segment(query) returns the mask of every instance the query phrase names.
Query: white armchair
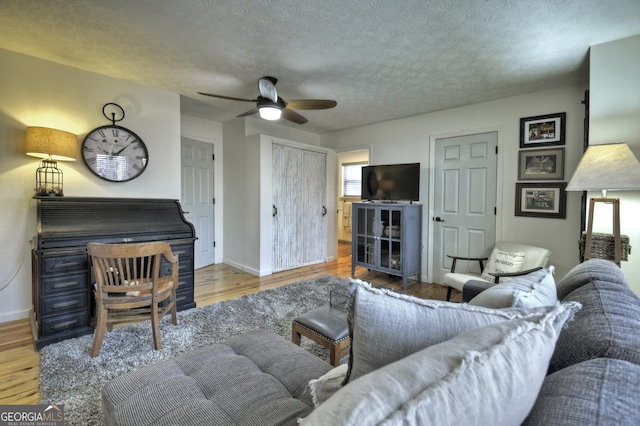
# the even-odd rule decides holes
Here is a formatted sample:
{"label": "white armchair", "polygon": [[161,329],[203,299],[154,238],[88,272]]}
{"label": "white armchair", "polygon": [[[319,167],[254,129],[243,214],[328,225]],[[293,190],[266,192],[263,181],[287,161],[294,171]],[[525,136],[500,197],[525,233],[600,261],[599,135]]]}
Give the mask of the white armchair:
{"label": "white armchair", "polygon": [[[448,286],[447,295],[447,301],[450,300],[451,293],[454,288],[462,292],[465,284],[470,280],[483,281],[489,283],[499,283],[501,278],[504,281],[513,277],[523,275],[545,267],[551,254],[548,249],[512,242],[497,242],[489,257],[465,257],[454,255],[446,255],[453,259],[450,273],[445,274],[443,284]],[[479,262],[480,274],[469,272],[456,272],[458,261]]]}

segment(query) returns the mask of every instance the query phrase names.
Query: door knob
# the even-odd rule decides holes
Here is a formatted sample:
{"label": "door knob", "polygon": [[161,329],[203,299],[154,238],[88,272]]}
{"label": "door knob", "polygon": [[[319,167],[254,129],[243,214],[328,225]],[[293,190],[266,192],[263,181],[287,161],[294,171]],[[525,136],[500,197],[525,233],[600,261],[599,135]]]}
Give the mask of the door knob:
{"label": "door knob", "polygon": [[432,219],[437,222],[443,222],[444,224],[445,220],[443,219],[438,216]]}

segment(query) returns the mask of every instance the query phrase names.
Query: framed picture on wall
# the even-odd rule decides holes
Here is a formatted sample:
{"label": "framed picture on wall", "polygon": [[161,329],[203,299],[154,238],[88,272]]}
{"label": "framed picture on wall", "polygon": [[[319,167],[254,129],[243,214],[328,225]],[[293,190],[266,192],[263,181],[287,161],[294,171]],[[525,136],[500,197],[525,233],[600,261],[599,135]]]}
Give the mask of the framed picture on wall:
{"label": "framed picture on wall", "polygon": [[516,183],[516,197],[515,216],[522,216],[566,219],[566,182],[556,182],[552,183]]}
{"label": "framed picture on wall", "polygon": [[565,145],[565,124],[566,112],[522,118],[520,120],[520,148],[532,148],[544,146]]}
{"label": "framed picture on wall", "polygon": [[565,148],[556,148],[554,149],[526,150],[519,151],[518,172],[518,180],[560,180],[564,179],[564,158]]}

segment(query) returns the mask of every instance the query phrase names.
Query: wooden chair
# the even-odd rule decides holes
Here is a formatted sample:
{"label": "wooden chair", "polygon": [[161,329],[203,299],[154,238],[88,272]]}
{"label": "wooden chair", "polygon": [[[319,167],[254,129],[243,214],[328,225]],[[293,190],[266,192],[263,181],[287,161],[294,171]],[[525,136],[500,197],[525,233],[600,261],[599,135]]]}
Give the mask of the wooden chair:
{"label": "wooden chair", "polygon": [[[159,322],[167,312],[171,311],[173,325],[177,325],[176,291],[178,284],[178,258],[172,252],[169,244],[165,242],[153,242],[149,243],[123,244],[109,244],[89,243],[87,248],[96,284],[94,290],[97,314],[97,319],[91,356],[96,357],[100,351],[106,329],[111,331],[114,324],[134,322],[151,319],[155,350],[161,349]],[[165,264],[171,269],[170,275],[161,274]]]}

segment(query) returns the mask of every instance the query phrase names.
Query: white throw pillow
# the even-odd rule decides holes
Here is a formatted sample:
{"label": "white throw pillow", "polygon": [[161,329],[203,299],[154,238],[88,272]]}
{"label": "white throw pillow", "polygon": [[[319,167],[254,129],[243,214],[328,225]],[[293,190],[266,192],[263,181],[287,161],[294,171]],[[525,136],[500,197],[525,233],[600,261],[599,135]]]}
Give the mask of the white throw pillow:
{"label": "white throw pillow", "polygon": [[346,377],[348,365],[346,363],[334,368],[319,378],[311,380],[308,384],[314,405],[316,408],[330,397],[342,387],[342,383]]}
{"label": "white throw pillow", "polygon": [[554,272],[554,266],[551,266],[547,269],[542,269],[523,276],[517,277],[505,283],[497,284],[483,291],[468,302],[471,305],[481,306],[489,308],[504,308],[511,307],[530,308],[553,305],[558,301],[556,284],[553,276]]}
{"label": "white throw pillow", "polygon": [[[495,282],[495,277],[488,273],[511,273],[520,271],[525,257],[525,252],[507,252],[495,249],[493,250],[481,275],[484,280],[491,282]],[[511,278],[502,278],[501,283],[508,280]]]}
{"label": "white throw pillow", "polygon": [[495,324],[471,330],[448,341],[427,348],[351,382],[342,388],[299,423],[303,425],[394,425],[403,424],[426,425],[513,425],[523,423],[534,404],[546,375],[549,362],[562,326],[581,306],[573,301],[549,307],[545,314]]}

